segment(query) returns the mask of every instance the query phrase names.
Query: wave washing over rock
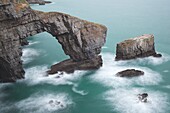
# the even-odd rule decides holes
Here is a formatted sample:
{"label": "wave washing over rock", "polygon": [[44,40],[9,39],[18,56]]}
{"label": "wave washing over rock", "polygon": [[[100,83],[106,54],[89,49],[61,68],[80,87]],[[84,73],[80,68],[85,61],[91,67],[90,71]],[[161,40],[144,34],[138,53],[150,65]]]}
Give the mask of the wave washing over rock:
{"label": "wave washing over rock", "polygon": [[[109,53],[107,53],[102,55],[104,60],[104,64],[102,68],[101,68],[91,77],[93,81],[102,83],[104,85],[110,87],[115,87],[113,88],[128,86],[135,84],[138,85],[157,85],[161,80],[162,82],[162,78],[160,74],[148,68],[144,67],[137,66],[133,65],[129,65],[128,61],[113,61],[114,57],[115,56]],[[127,69],[132,69],[143,70],[145,74],[142,76],[137,77],[133,78],[130,79],[126,78],[117,77],[116,74],[121,71]]]}
{"label": "wave washing over rock", "polygon": [[15,104],[17,108],[18,108],[22,111],[20,112],[29,112],[27,111],[34,113],[40,113],[55,112],[53,111],[57,112],[59,110],[61,110],[66,109],[72,106],[73,104],[73,103],[69,96],[68,95],[63,93],[59,94],[42,94],[38,93],[33,95],[32,95],[26,99],[22,100]]}
{"label": "wave washing over rock", "polygon": [[[168,105],[169,107],[168,99],[167,95],[161,92],[156,91],[152,91],[140,88],[118,88],[120,89],[111,90],[105,93],[104,96],[104,97],[109,103],[113,110],[123,113],[167,113],[165,112],[169,109]],[[149,96],[148,98],[148,102],[146,103],[140,102],[138,99],[137,95],[143,92],[148,92]]]}
{"label": "wave washing over rock", "polygon": [[[148,68],[139,66],[142,62],[138,62],[134,61],[139,59],[132,60],[130,61],[131,63],[129,65],[129,61],[114,61],[113,60],[115,56],[109,53],[103,53],[102,55],[104,60],[104,64],[103,67],[98,70],[95,74],[90,77],[92,82],[97,82],[109,88],[106,92],[101,94],[106,101],[107,101],[109,105],[113,110],[114,111],[122,113],[167,113],[165,112],[169,109],[168,106],[169,106],[167,94],[163,92],[148,89],[147,87],[157,85],[162,81],[162,76],[158,73]],[[133,78],[126,78],[118,77],[117,78],[116,73],[122,70],[128,69],[132,69],[130,68],[136,69],[143,70],[145,74],[142,76],[137,77]],[[148,101],[149,102],[145,103],[140,102],[137,95],[146,92],[149,94]],[[148,58],[148,60],[153,60],[149,58]],[[136,86],[140,86],[141,87],[136,87]],[[153,65],[155,64],[150,63]],[[137,63],[132,63],[135,62],[136,62]]]}
{"label": "wave washing over rock", "polygon": [[74,85],[73,81],[77,81],[77,80],[81,79],[81,77],[87,72],[83,71],[76,71],[76,72],[72,74],[62,73],[63,74],[58,73],[53,75],[47,76],[48,75],[46,71],[49,69],[47,68],[49,67],[41,65],[43,66],[37,66],[25,69],[26,73],[25,74],[25,80],[20,80],[20,82],[24,82],[29,85],[43,84],[48,83],[46,84],[61,85],[66,85],[64,84],[70,85]]}

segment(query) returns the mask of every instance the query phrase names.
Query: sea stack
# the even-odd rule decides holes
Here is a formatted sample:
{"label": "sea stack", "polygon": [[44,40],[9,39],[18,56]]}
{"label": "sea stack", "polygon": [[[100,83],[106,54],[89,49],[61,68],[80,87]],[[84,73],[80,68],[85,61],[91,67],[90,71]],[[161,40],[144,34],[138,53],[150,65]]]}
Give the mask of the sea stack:
{"label": "sea stack", "polygon": [[117,44],[116,51],[116,58],[114,59],[119,60],[126,60],[138,58],[152,56],[157,57],[161,57],[161,54],[157,54],[155,50],[154,41],[154,36],[151,34],[144,34],[144,35],[129,39],[124,41]]}

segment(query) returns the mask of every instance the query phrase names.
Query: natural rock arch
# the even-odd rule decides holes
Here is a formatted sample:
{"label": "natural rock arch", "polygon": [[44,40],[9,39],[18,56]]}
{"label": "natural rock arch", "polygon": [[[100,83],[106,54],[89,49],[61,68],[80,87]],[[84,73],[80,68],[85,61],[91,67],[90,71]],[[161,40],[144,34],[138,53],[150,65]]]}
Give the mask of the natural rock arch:
{"label": "natural rock arch", "polygon": [[0,3],[0,60],[0,64],[4,64],[4,63],[9,66],[4,67],[1,65],[0,71],[4,72],[3,69],[8,70],[5,75],[0,72],[0,81],[3,82],[16,81],[16,79],[24,78],[24,71],[22,67],[22,63],[21,58],[22,54],[21,45],[23,45],[25,38],[36,34],[45,31],[53,35],[58,41],[61,44],[65,54],[70,56],[70,59],[60,63],[60,64],[52,67],[52,71],[48,72],[52,74],[58,71],[63,71],[59,67],[63,66],[62,63],[66,67],[61,68],[70,68],[65,70],[67,73],[76,69],[88,69],[99,68],[102,63],[102,58],[98,55],[101,51],[101,47],[105,44],[106,32],[107,31],[106,27],[98,24],[93,23],[83,20],[77,18],[66,14],[55,12],[46,13],[38,11],[32,10],[29,6],[27,2],[16,2],[16,0],[12,2],[9,0],[2,0]]}

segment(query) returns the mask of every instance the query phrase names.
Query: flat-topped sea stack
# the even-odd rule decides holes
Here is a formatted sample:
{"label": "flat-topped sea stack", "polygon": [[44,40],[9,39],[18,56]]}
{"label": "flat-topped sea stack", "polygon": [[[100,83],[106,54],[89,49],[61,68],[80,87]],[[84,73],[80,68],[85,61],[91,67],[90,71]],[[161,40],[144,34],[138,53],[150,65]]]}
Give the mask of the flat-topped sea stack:
{"label": "flat-topped sea stack", "polygon": [[[39,11],[32,10],[29,5],[25,0],[1,0],[0,3],[0,82],[14,82],[18,79],[24,78],[24,71],[21,58],[22,54],[22,47],[20,46],[27,44],[26,37],[32,36],[39,33],[43,32],[47,32],[54,36],[62,46],[63,50],[64,50],[65,54],[71,57],[63,63],[63,62],[56,65],[52,66],[51,74],[57,73],[59,70],[62,71],[67,68],[66,72],[69,70],[69,72],[77,69],[79,70],[94,69],[98,69],[102,64],[102,60],[100,55],[101,49],[105,42],[107,29],[105,26],[98,24],[90,22],[65,14],[57,12],[51,12],[47,13]],[[72,69],[68,69],[68,65],[73,68]],[[59,68],[58,67],[62,67],[63,69]],[[55,53],[55,47],[54,50]]]}
{"label": "flat-topped sea stack", "polygon": [[161,54],[157,54],[155,50],[154,41],[154,36],[150,34],[144,34],[144,35],[137,37],[126,40],[117,44],[116,51],[116,58],[114,59],[119,60],[126,60],[138,58],[152,56],[157,57],[161,57]]}

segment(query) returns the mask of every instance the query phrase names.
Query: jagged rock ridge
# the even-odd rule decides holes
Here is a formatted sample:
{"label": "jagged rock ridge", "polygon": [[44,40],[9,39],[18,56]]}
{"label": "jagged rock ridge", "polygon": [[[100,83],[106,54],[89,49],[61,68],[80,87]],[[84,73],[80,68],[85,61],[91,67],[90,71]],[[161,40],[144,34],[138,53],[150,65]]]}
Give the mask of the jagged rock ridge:
{"label": "jagged rock ridge", "polygon": [[[29,5],[25,0],[1,0],[0,3],[0,57],[1,67],[3,67],[1,71],[5,72],[6,66],[2,65],[4,61],[10,71],[6,74],[0,73],[1,82],[8,82],[15,81],[18,79],[24,78],[24,72],[21,59],[22,53],[21,45],[24,45],[26,37],[31,36],[44,31],[48,32],[54,36],[62,46],[63,49],[66,55],[69,55],[71,60],[74,62],[81,62],[86,61],[90,62],[92,60],[93,62],[101,57],[98,55],[101,51],[101,47],[105,44],[106,32],[107,31],[106,27],[98,24],[93,23],[83,20],[77,18],[66,14],[55,12],[46,13],[38,11],[32,10]],[[101,61],[96,64],[96,68],[101,67]],[[87,66],[88,69],[88,63]]]}

